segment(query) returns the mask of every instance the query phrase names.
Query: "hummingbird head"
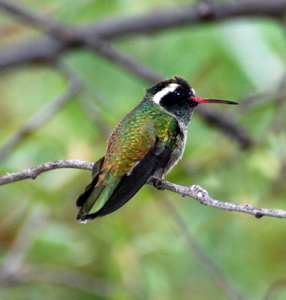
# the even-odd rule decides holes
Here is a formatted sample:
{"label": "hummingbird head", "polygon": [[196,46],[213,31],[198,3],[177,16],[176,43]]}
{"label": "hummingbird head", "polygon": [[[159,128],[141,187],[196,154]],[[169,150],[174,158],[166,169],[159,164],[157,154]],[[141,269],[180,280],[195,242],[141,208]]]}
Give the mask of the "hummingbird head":
{"label": "hummingbird head", "polygon": [[211,103],[234,104],[239,104],[231,101],[212,99],[196,97],[194,89],[192,88],[186,80],[180,77],[175,77],[160,82],[149,88],[145,91],[152,97],[153,102],[161,107],[168,113],[172,115],[177,118],[187,122],[187,124],[190,120],[191,115],[195,107],[200,103]]}

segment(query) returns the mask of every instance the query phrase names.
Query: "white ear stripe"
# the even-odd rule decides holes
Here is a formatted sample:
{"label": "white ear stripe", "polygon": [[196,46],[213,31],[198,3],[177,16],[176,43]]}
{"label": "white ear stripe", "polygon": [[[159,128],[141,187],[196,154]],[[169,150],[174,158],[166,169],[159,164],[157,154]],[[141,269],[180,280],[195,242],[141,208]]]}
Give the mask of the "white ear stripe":
{"label": "white ear stripe", "polygon": [[161,99],[170,92],[174,92],[174,91],[179,85],[175,83],[172,83],[170,84],[166,87],[162,89],[162,90],[158,92],[154,95],[153,100],[156,104],[159,104]]}

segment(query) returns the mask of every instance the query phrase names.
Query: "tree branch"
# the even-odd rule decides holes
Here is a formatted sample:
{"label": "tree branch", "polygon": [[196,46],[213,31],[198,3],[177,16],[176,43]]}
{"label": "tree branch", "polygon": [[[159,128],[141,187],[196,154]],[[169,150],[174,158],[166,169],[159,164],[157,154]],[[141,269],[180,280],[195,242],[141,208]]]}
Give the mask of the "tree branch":
{"label": "tree branch", "polygon": [[16,278],[12,278],[14,284],[25,284],[40,283],[51,284],[57,286],[65,286],[71,289],[76,290],[82,291],[89,294],[93,295],[95,299],[100,298],[111,298],[115,295],[120,295],[122,292],[121,286],[119,286],[117,282],[111,281],[106,281],[98,279],[91,275],[87,274],[87,272],[81,272],[77,270],[73,269],[68,269],[62,270],[58,268],[54,270],[50,269],[45,266],[33,265],[27,265],[20,275]]}
{"label": "tree branch", "polygon": [[197,109],[197,110],[202,118],[209,124],[218,128],[228,136],[235,139],[236,141],[242,149],[246,149],[252,147],[255,143],[254,139],[252,138],[244,128],[235,123],[235,121],[225,114],[220,113],[219,111],[215,111],[211,110],[206,107],[201,107],[200,105]]}
{"label": "tree branch", "polygon": [[[253,215],[257,218],[262,218],[260,217],[266,216],[278,218],[286,218],[286,211],[282,210],[271,209],[263,208],[255,208],[248,204],[239,204],[228,202],[226,202],[214,199],[209,196],[207,191],[198,185],[193,185],[189,187],[183,186],[178,185],[164,180],[160,184],[160,188],[175,192],[183,197],[188,196],[193,198],[201,203],[201,204],[222,210],[240,212]],[[152,178],[148,184],[153,184]]]}
{"label": "tree branch", "polygon": [[195,261],[199,264],[212,279],[224,294],[228,296],[229,299],[236,300],[245,300],[247,299],[233,284],[227,276],[225,276],[220,267],[220,266],[210,259],[200,246],[196,240],[188,225],[184,220],[179,214],[173,205],[168,199],[164,198],[164,206],[167,207],[170,213],[174,219],[177,226],[179,230],[178,234],[184,235],[184,240],[189,250],[194,257]]}
{"label": "tree branch", "polygon": [[[226,202],[211,198],[206,190],[197,185],[193,185],[189,187],[179,185],[163,180],[160,184],[160,189],[164,189],[175,192],[183,197],[187,196],[192,198],[207,206],[223,210],[239,212],[253,215],[257,218],[261,218],[262,216],[266,216],[278,218],[286,218],[286,211],[282,210],[262,208],[255,208],[250,205],[246,204],[239,204],[228,202]],[[83,161],[79,160],[59,160],[45,163],[28,169],[23,170],[19,172],[6,175],[0,176],[0,185],[2,185],[26,179],[35,179],[39,175],[44,172],[56,169],[63,168],[74,168],[79,169],[92,170],[93,163]],[[146,184],[154,185],[154,179],[151,178]]]}
{"label": "tree branch", "polygon": [[244,17],[265,17],[277,19],[283,19],[286,8],[286,0],[275,0],[269,1],[253,0],[251,1],[215,3],[203,1],[203,2],[197,4],[183,5],[177,5],[171,9],[161,10],[155,13],[150,13],[129,18],[120,19],[120,20],[112,18],[101,21],[99,21],[82,28],[83,31],[90,35],[95,35],[105,39],[112,39],[120,37],[151,33],[157,31],[189,25],[193,25],[213,21],[223,21],[231,18]]}
{"label": "tree branch", "polygon": [[0,1],[0,7],[10,13],[34,25],[55,37],[42,38],[32,41],[25,42],[24,44],[5,48],[0,51],[0,70],[22,64],[42,61],[43,62],[50,61],[50,58],[59,56],[62,52],[71,50],[85,44],[80,40],[81,36],[90,40],[97,39],[113,39],[125,36],[135,36],[161,30],[202,23],[208,21],[218,21],[236,17],[267,17],[281,19],[286,9],[286,0],[274,0],[272,1],[248,1],[228,3],[219,3],[215,4],[207,3],[201,3],[198,5],[184,5],[174,8],[156,13],[150,13],[129,18],[119,19],[112,18],[94,22],[77,28],[66,27],[60,26],[61,30],[59,30],[59,24],[51,23],[46,17],[44,21],[40,21],[40,16],[36,17],[32,14],[20,8],[5,1]]}
{"label": "tree branch", "polygon": [[80,90],[81,84],[78,78],[75,73],[62,63],[57,63],[56,66],[63,74],[69,80],[69,84],[66,90],[52,101],[46,105],[43,109],[38,112],[21,127],[21,129],[14,133],[4,144],[0,149],[0,161],[4,159],[14,148],[15,146],[19,144],[21,140],[44,124],[52,118],[71,98],[73,96]]}
{"label": "tree branch", "polygon": [[[64,45],[69,45],[69,47],[82,45],[96,52],[110,61],[111,61],[122,67],[142,79],[151,83],[157,82],[163,80],[163,76],[159,74],[150,68],[134,59],[129,55],[127,55],[116,49],[111,45],[102,39],[102,33],[95,33],[89,29],[85,31],[65,26],[48,18],[42,16],[36,15],[14,5],[8,4],[4,1],[0,1],[0,6],[14,15],[18,16],[56,39],[56,47],[60,52],[64,51]],[[199,114],[205,119],[212,122],[212,124],[218,127],[227,134],[235,138],[242,148],[246,148],[254,144],[253,140],[244,129],[236,124],[229,118],[220,116],[220,114],[209,111],[202,107],[198,109]],[[142,17],[145,21],[151,17],[154,18],[153,14]],[[173,11],[166,14],[168,15],[172,14],[175,16],[181,15],[177,14]],[[0,69],[4,67],[1,63],[1,50],[0,53]],[[185,14],[185,10],[181,9],[181,14]],[[48,62],[52,59],[50,55],[48,55]],[[43,60],[42,56],[35,61]],[[30,59],[33,52],[28,53]],[[7,57],[4,51],[5,60],[7,61]],[[53,55],[58,56],[59,54],[53,52]],[[18,54],[14,53],[12,55],[16,55],[19,60]],[[63,43],[61,47],[60,43],[61,39]],[[163,12],[162,15],[163,17],[166,12]],[[128,26],[132,26],[131,21]],[[25,53],[29,50],[25,48]],[[193,14],[194,10],[189,11]],[[5,153],[9,152],[4,149]],[[43,49],[43,53],[47,52]],[[45,47],[43,44],[41,47]]]}
{"label": "tree branch", "polygon": [[0,269],[0,289],[6,285],[15,285],[36,283],[40,282],[66,286],[70,288],[77,289],[103,298],[112,297],[112,293],[119,291],[119,286],[114,282],[109,282],[97,279],[87,274],[72,269],[68,270],[63,270],[59,269],[53,270],[43,266],[29,264],[27,261],[27,257],[37,238],[40,235],[48,220],[48,212],[40,205],[35,205],[25,218],[23,223],[18,232],[11,246],[1,258]]}
{"label": "tree branch", "polygon": [[44,15],[40,15],[37,13],[32,12],[22,7],[9,3],[5,1],[0,1],[0,8],[19,19],[30,24],[35,25],[42,31],[50,35],[54,38],[58,37],[60,40],[67,41],[73,41],[75,38],[75,36],[72,36],[74,30],[72,30],[67,26],[61,24],[55,21],[45,17]]}
{"label": "tree branch", "polygon": [[8,282],[11,280],[15,280],[21,277],[24,268],[26,258],[32,247],[34,241],[38,235],[39,235],[47,220],[48,214],[44,209],[39,206],[35,206],[24,220],[24,222],[19,231],[11,247],[3,257],[1,260],[0,269],[0,286],[2,282]]}
{"label": "tree branch", "polygon": [[6,175],[0,176],[0,185],[2,185],[15,182],[26,179],[36,179],[40,174],[44,172],[61,168],[70,168],[79,169],[92,170],[93,165],[94,164],[89,162],[78,160],[57,160],[59,161],[54,161],[45,163],[37,166],[14,173]]}

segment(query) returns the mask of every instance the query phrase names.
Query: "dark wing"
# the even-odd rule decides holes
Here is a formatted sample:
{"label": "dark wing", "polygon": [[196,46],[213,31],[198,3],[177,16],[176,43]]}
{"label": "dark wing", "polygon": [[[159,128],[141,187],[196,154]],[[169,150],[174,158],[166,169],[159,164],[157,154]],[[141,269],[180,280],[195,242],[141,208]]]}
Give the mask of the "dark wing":
{"label": "dark wing", "polygon": [[[157,139],[154,145],[148,152],[142,160],[141,160],[134,166],[129,175],[126,174],[121,178],[119,183],[105,204],[98,212],[84,216],[85,220],[89,220],[109,214],[120,208],[122,206],[135,195],[138,191],[157,170],[166,166],[170,159],[172,151],[171,148],[167,147],[163,142]],[[86,193],[89,192],[88,196],[83,198],[85,198],[85,202],[91,192],[87,189],[87,190],[79,199]],[[94,186],[92,182],[91,186],[91,190]],[[83,204],[83,201],[80,201],[80,204]],[[80,221],[83,221],[82,216]],[[95,176],[94,180],[97,178]]]}

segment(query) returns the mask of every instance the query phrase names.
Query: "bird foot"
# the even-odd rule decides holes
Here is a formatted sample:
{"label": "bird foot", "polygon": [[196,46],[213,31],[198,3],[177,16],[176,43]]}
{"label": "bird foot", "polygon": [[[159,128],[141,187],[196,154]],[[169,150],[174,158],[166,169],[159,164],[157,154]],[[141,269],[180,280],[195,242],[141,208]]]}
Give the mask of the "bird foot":
{"label": "bird foot", "polygon": [[162,190],[163,192],[164,188],[162,186],[162,184],[164,180],[164,178],[153,177],[152,176],[149,180],[150,183],[154,185],[153,186],[159,190]]}

